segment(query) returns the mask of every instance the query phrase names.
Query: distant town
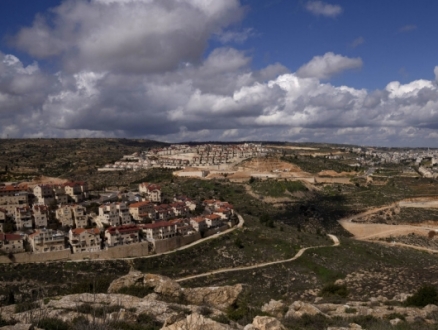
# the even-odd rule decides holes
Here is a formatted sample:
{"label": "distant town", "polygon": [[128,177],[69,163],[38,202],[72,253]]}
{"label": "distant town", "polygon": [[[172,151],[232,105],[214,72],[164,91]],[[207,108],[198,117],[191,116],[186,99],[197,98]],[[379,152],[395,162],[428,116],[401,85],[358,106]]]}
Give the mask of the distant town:
{"label": "distant town", "polygon": [[[91,201],[95,204],[99,204],[97,212],[87,212],[87,207],[90,203],[89,189],[86,182],[68,182],[61,184],[38,184],[31,188],[23,184],[9,184],[0,186],[0,251],[10,255],[21,252],[44,253],[67,250],[72,253],[95,252],[111,248],[144,242],[148,243],[153,253],[155,241],[196,235],[197,238],[216,233],[232,227],[237,223],[233,207],[229,202],[215,200],[205,200],[199,203],[186,196],[173,197],[173,203],[163,203],[161,187],[157,184],[144,182],[138,185],[138,190],[130,192],[131,198],[127,201],[121,201],[122,193],[111,197],[105,196]],[[57,229],[49,228],[54,221]]]}

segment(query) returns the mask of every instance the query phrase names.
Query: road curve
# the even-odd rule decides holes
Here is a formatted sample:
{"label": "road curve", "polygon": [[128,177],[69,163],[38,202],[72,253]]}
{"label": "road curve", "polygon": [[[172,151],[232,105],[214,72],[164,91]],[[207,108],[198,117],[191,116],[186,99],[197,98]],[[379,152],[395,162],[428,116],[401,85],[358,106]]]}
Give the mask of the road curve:
{"label": "road curve", "polygon": [[[289,259],[282,260],[264,263],[259,264],[255,265],[232,268],[221,269],[213,271],[206,273],[190,276],[182,278],[176,280],[176,282],[181,282],[203,277],[205,277],[216,274],[232,272],[238,271],[255,269],[264,267],[272,265],[285,263],[293,261],[297,259],[302,256],[304,252],[310,249],[314,249],[324,247],[328,247],[324,245],[320,246],[309,247],[303,248],[298,251],[295,256]],[[339,239],[335,235],[327,234],[332,239],[334,243],[331,247],[339,246],[340,244]]]}

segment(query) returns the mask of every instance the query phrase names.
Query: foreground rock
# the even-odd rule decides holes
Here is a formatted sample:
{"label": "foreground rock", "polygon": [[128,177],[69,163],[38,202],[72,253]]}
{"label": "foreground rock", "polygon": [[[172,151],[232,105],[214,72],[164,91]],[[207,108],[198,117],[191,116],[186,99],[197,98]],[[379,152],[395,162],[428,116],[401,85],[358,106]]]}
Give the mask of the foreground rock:
{"label": "foreground rock", "polygon": [[182,294],[181,290],[181,286],[176,282],[165,276],[158,275],[154,274],[144,274],[140,272],[136,271],[131,271],[130,273],[113,281],[110,285],[108,289],[108,293],[118,293],[124,288],[128,287],[149,288],[158,294],[170,297],[179,298]]}
{"label": "foreground rock", "polygon": [[278,318],[282,318],[284,315],[286,305],[281,301],[278,301],[271,299],[270,302],[262,306],[261,310],[266,313]]}
{"label": "foreground rock", "polygon": [[195,313],[187,316],[186,319],[177,322],[171,325],[163,327],[162,330],[234,330],[237,328],[233,328],[228,325],[223,324],[204,317],[202,315]]}
{"label": "foreground rock", "polygon": [[120,278],[113,281],[108,289],[108,293],[117,293],[125,287],[136,287],[149,288],[159,295],[196,305],[206,305],[224,311],[235,303],[243,288],[241,284],[232,286],[214,287],[188,288],[184,289],[176,282],[167,277],[154,274],[143,274],[139,272],[132,272]]}
{"label": "foreground rock", "polygon": [[254,319],[252,324],[245,327],[244,330],[285,330],[284,326],[282,325],[280,321],[273,317],[261,316],[256,316]]}
{"label": "foreground rock", "polygon": [[232,286],[214,287],[188,288],[183,290],[183,294],[186,301],[191,304],[200,305],[206,305],[224,311],[234,304],[242,291],[244,287],[240,284]]}

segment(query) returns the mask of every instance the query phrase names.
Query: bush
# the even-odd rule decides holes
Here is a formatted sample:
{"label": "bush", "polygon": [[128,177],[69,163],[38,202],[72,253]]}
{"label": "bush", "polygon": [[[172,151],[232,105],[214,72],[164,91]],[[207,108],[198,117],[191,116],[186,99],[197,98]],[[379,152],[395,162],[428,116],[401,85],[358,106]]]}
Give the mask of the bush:
{"label": "bush", "polygon": [[22,302],[24,303],[19,303],[15,305],[15,313],[19,313],[34,309],[38,308],[40,307],[38,303],[34,302]]}
{"label": "bush", "polygon": [[406,301],[406,305],[408,306],[412,306],[423,307],[429,304],[437,304],[438,302],[438,292],[436,288],[434,286],[430,285],[424,285],[412,296],[407,299]]}
{"label": "bush", "polygon": [[344,298],[348,296],[348,290],[346,286],[347,285],[328,284],[322,288],[320,295],[324,297],[336,295],[335,296],[343,297]]}
{"label": "bush", "polygon": [[44,318],[35,325],[39,328],[46,330],[70,330],[70,328],[69,324],[59,319],[55,318]]}

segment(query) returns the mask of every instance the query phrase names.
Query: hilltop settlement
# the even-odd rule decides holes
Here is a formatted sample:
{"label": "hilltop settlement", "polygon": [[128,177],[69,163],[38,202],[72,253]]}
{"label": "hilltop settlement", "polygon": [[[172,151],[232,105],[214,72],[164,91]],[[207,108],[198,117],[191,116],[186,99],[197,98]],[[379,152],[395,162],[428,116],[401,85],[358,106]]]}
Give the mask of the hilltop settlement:
{"label": "hilltop settlement", "polygon": [[194,237],[199,238],[222,231],[235,225],[235,217],[232,204],[217,200],[205,200],[199,203],[186,196],[174,196],[172,203],[163,203],[161,187],[157,184],[144,182],[138,185],[138,190],[129,192],[132,197],[127,200],[122,192],[113,194],[111,202],[107,197],[92,199],[86,182],[67,182],[60,184],[38,184],[31,188],[24,184],[12,184],[0,186],[0,251],[10,255],[21,252],[44,253],[67,250],[73,254],[87,252],[95,252],[143,242],[147,242],[153,253],[156,241],[182,237]]}

